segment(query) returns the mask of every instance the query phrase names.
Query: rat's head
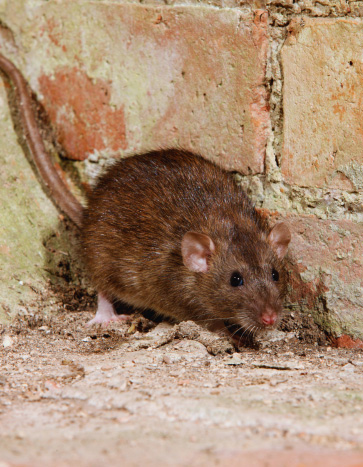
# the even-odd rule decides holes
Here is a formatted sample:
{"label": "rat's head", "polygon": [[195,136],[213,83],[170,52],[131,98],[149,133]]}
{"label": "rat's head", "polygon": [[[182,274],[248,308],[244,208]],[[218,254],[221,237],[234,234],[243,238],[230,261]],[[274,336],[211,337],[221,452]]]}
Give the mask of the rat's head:
{"label": "rat's head", "polygon": [[187,232],[184,236],[182,242],[182,253],[184,265],[191,271],[198,273],[196,278],[203,301],[213,315],[231,329],[243,328],[255,331],[276,326],[281,317],[284,297],[286,293],[287,273],[284,264],[284,260],[291,237],[288,227],[283,223],[278,223],[270,230],[269,234],[258,232],[254,229],[234,233],[228,242],[217,244],[207,235],[195,232]]}

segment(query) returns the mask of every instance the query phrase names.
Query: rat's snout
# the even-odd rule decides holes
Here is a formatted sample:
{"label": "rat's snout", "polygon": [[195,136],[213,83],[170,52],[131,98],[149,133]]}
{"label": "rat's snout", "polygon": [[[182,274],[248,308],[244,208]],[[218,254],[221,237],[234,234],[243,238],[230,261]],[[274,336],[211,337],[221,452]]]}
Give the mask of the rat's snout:
{"label": "rat's snout", "polygon": [[277,319],[277,312],[273,309],[269,307],[266,307],[262,313],[260,317],[260,322],[261,322],[263,326],[272,326],[276,323]]}

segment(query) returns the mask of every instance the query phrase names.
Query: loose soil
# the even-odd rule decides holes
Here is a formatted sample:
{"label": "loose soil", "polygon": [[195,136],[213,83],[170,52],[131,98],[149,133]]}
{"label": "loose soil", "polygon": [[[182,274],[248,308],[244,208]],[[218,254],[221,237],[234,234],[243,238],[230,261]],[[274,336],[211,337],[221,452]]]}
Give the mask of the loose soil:
{"label": "loose soil", "polygon": [[[26,466],[218,466],[363,466],[363,350],[332,349],[328,341],[319,346],[311,337],[305,342],[299,329],[275,332],[264,338],[260,337],[254,346],[236,349],[228,339],[205,331],[192,322],[178,324],[154,323],[136,314],[128,321],[115,323],[105,328],[85,328],[84,324],[92,317],[92,299],[71,295],[54,304],[57,312],[48,317],[36,312],[22,315],[9,325],[0,327],[1,361],[0,386],[0,467],[17,465]],[[78,312],[80,302],[84,311]]]}

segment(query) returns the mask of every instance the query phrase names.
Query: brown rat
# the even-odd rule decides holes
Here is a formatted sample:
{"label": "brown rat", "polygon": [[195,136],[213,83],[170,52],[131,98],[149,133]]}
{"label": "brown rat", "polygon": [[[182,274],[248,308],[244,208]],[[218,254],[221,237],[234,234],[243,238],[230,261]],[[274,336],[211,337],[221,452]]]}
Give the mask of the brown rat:
{"label": "brown rat", "polygon": [[162,314],[181,320],[191,319],[215,328],[233,324],[253,330],[274,325],[281,314],[283,298],[286,292],[287,275],[283,262],[290,238],[289,229],[281,222],[271,229],[254,208],[242,189],[236,185],[231,174],[193,153],[179,150],[163,150],[135,156],[118,161],[100,178],[89,197],[83,218],[82,241],[86,263],[93,283],[102,296],[101,305],[93,322],[103,322],[110,310],[110,303],[120,300],[138,308],[150,308]]}
{"label": "brown rat", "polygon": [[[99,294],[98,312],[90,323],[105,323],[118,318],[113,306],[117,300],[141,309],[151,309],[163,315],[182,320],[194,320],[216,330],[228,328],[234,332],[243,329],[251,332],[276,325],[281,316],[283,299],[286,293],[287,276],[284,261],[290,239],[289,228],[282,222],[270,229],[266,221],[255,209],[243,190],[236,185],[231,174],[199,156],[188,151],[169,149],[142,154],[120,160],[113,165],[100,177],[88,198],[88,206],[83,209],[63,185],[60,190],[60,197],[65,196],[72,203],[57,202],[63,211],[81,227],[82,248],[90,277]],[[20,87],[8,67],[7,59],[0,55],[0,66],[9,76],[26,105],[21,106],[22,115],[31,104],[22,95],[28,92],[26,87]],[[26,127],[26,137],[37,164],[44,168],[43,155],[33,142],[38,129]],[[48,172],[56,172],[44,150]]]}

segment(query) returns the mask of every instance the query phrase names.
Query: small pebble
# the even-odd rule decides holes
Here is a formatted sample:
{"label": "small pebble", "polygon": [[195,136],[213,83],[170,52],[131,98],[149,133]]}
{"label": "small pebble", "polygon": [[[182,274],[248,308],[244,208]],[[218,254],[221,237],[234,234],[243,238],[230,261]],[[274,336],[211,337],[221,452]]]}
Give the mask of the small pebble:
{"label": "small pebble", "polygon": [[163,362],[167,364],[171,364],[172,361],[170,357],[171,356],[165,355],[163,357]]}
{"label": "small pebble", "polygon": [[3,347],[6,348],[10,347],[12,346],[14,342],[12,338],[8,335],[5,335],[3,339]]}
{"label": "small pebble", "polygon": [[224,362],[228,365],[240,365],[243,363],[241,354],[237,353],[234,353],[231,358],[229,358]]}
{"label": "small pebble", "polygon": [[343,371],[352,372],[356,371],[355,370],[355,366],[350,363],[347,364],[342,367],[342,369]]}

